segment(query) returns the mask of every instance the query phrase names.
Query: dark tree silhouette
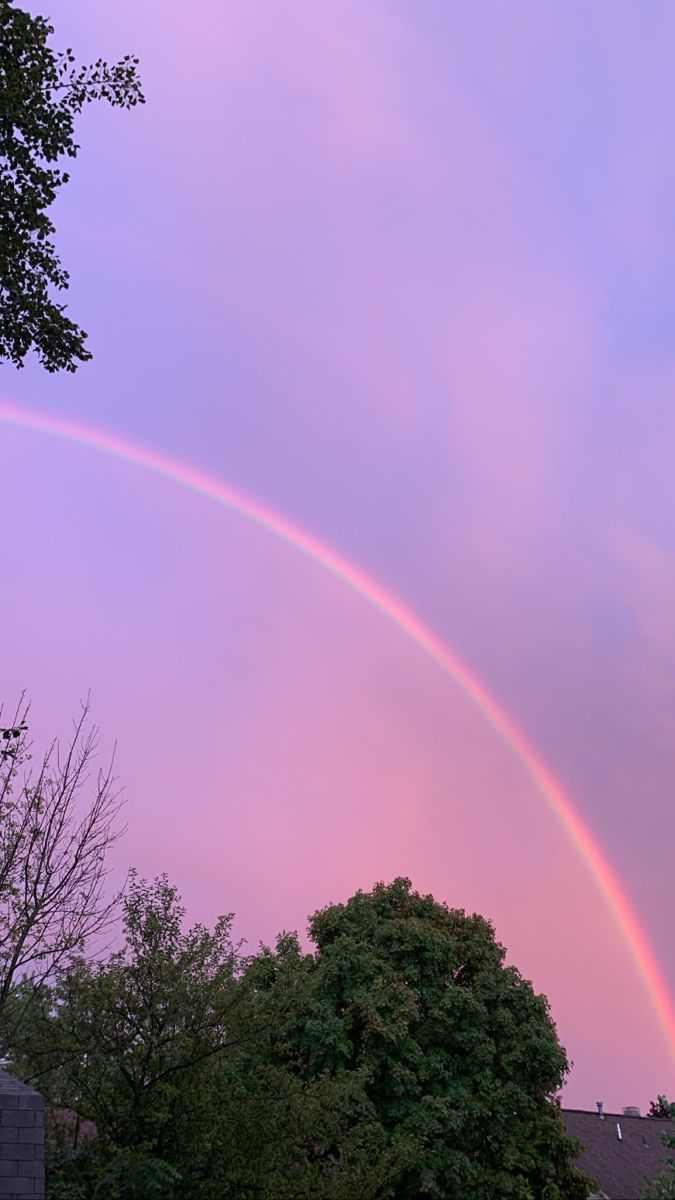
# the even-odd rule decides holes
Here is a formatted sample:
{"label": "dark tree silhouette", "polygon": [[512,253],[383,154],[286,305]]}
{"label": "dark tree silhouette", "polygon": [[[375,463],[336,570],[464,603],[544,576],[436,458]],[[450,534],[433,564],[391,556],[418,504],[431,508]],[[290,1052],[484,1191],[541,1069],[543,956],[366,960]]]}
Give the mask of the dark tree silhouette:
{"label": "dark tree silhouette", "polygon": [[664,1095],[659,1095],[656,1101],[651,1101],[649,1111],[646,1115],[650,1118],[661,1119],[670,1119],[672,1115],[672,1107],[668,1102]]}
{"label": "dark tree silhouette", "polygon": [[144,101],[135,58],[128,55],[112,66],[100,59],[92,66],[76,66],[71,49],[55,52],[47,42],[54,30],[45,18],[28,14],[9,0],[0,0],[0,361],[7,360],[20,367],[32,349],[47,371],[72,370],[92,356],[84,344],[87,335],[65,314],[65,306],[54,301],[52,292],[68,289],[69,276],[60,263],[52,239],[55,229],[47,213],[60,187],[68,181],[69,175],[58,164],[62,158],[74,158],[79,148],[74,139],[74,122],[86,103],[103,98],[115,107],[130,108]]}

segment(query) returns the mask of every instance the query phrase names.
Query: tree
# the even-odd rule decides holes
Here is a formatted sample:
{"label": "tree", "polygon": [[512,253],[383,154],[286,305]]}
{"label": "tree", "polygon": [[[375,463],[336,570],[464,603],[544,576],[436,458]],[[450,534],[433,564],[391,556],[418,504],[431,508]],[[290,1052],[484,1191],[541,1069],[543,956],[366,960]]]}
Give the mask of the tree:
{"label": "tree", "polygon": [[26,709],[20,705],[10,726],[0,726],[0,970],[0,1052],[4,1052],[15,1036],[29,1004],[42,985],[75,953],[111,925],[120,897],[105,898],[104,887],[107,874],[105,856],[124,831],[114,828],[121,806],[111,767],[97,772],[90,806],[82,813],[79,801],[88,786],[98,747],[98,730],[90,724],[88,705],[84,705],[65,749],[56,740],[32,771],[30,767],[32,749],[27,730]]}
{"label": "tree", "polygon": [[[656,1179],[649,1182],[643,1194],[646,1200],[675,1200],[675,1157],[668,1157],[665,1171]],[[675,1104],[670,1104],[664,1095],[659,1095],[657,1102],[651,1102],[648,1116],[653,1118],[668,1119],[675,1122]],[[662,1139],[665,1146],[675,1152],[675,1133],[671,1127],[671,1131],[662,1133]]]}
{"label": "tree", "polygon": [[229,1022],[238,1000],[239,949],[231,940],[232,916],[219,917],[213,932],[198,924],[185,933],[181,927],[185,913],[177,891],[164,874],[151,884],[132,871],[123,903],[123,946],[107,958],[92,962],[80,955],[63,969],[14,1051],[21,1076],[43,1088],[50,1103],[68,1106],[96,1123],[100,1144],[110,1152],[131,1151],[175,1163],[174,1117],[200,1066],[232,1044]]}
{"label": "tree", "polygon": [[659,1095],[656,1101],[651,1101],[649,1111],[646,1116],[649,1118],[667,1120],[672,1118],[672,1107],[668,1102],[664,1095]]}
{"label": "tree", "polygon": [[[399,1148],[407,1162],[388,1192],[373,1193],[408,1200],[424,1195],[443,1200],[481,1200],[585,1199],[590,1183],[571,1163],[581,1147],[566,1138],[557,1096],[569,1068],[544,997],[536,994],[515,968],[504,964],[505,953],[487,920],[445,906],[412,891],[410,881],[401,878],[315,913],[308,928],[317,950],[307,959],[282,940],[283,963],[271,952],[252,964],[258,992],[283,988],[291,976],[305,980],[295,1010],[268,1045],[269,1062],[284,1067],[305,1081],[359,1079],[363,1089],[363,1106],[377,1127],[383,1145]],[[339,1145],[330,1148],[339,1162]]]}
{"label": "tree", "polygon": [[31,348],[47,371],[72,370],[92,356],[85,346],[86,334],[66,315],[65,306],[52,299],[51,290],[62,291],[68,288],[69,276],[60,263],[52,239],[55,229],[47,211],[70,176],[59,166],[59,160],[76,157],[79,147],[74,140],[75,119],[89,101],[104,99],[113,106],[129,109],[144,101],[137,69],[139,60],[128,55],[112,66],[100,59],[92,66],[76,66],[72,50],[54,51],[47,42],[55,30],[44,17],[31,15],[8,0],[0,0],[0,358],[21,367]]}

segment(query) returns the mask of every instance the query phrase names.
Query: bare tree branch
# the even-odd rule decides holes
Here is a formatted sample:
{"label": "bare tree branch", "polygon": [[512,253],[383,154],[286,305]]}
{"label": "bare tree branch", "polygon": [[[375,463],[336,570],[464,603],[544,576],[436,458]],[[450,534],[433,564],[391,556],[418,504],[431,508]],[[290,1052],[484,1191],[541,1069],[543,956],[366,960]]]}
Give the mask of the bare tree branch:
{"label": "bare tree branch", "polygon": [[[61,964],[114,922],[123,890],[107,898],[105,857],[126,830],[116,824],[123,803],[113,772],[113,762],[93,775],[99,744],[98,728],[91,724],[89,699],[84,703],[66,746],[54,741],[35,770],[30,766],[32,745],[27,730],[28,705],[22,696],[10,726],[0,725],[0,1052],[5,1048],[25,1005],[15,1005],[9,1021],[10,1000],[28,979],[37,987],[52,977]],[[86,792],[90,792],[88,805],[83,808]]]}

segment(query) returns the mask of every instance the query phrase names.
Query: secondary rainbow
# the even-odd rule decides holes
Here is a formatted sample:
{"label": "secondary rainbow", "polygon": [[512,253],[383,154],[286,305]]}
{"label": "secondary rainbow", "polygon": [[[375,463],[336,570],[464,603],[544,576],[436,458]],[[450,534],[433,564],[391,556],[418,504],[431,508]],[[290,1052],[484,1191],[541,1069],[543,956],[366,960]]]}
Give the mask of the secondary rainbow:
{"label": "secondary rainbow", "polygon": [[620,932],[652,1004],[675,1064],[675,1012],[663,974],[626,894],[593,835],[543,761],[514,722],[469,668],[398,598],[326,544],[280,514],[217,479],[185,463],[102,430],[0,401],[0,422],[16,429],[50,436],[102,454],[151,473],[213,501],[278,538],[333,575],[394,624],[448,676],[481,713],[518,760],[563,827],[590,872]]}

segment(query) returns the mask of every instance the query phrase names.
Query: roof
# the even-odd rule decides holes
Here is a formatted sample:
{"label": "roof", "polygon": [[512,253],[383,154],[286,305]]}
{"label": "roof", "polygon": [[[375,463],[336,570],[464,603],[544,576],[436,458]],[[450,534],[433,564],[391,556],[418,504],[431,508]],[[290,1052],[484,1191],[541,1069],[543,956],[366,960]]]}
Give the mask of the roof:
{"label": "roof", "polygon": [[43,1103],[41,1094],[4,1070],[0,1068],[0,1095],[3,1099],[2,1107],[41,1108]]}
{"label": "roof", "polygon": [[[605,1113],[602,1120],[596,1112],[564,1109],[563,1115],[568,1136],[579,1140],[586,1150],[575,1162],[577,1166],[596,1181],[600,1194],[611,1200],[640,1200],[645,1182],[658,1176],[664,1170],[668,1156],[674,1154],[663,1145],[661,1136],[664,1132],[675,1133],[675,1122],[645,1117]],[[621,1131],[621,1140],[618,1135],[617,1124]]]}
{"label": "roof", "polygon": [[0,1108],[11,1107],[39,1109],[45,1111],[45,1131],[47,1141],[53,1143],[60,1138],[73,1148],[98,1135],[94,1121],[79,1116],[75,1111],[64,1107],[45,1106],[42,1094],[27,1085],[4,1070],[0,1068]]}

